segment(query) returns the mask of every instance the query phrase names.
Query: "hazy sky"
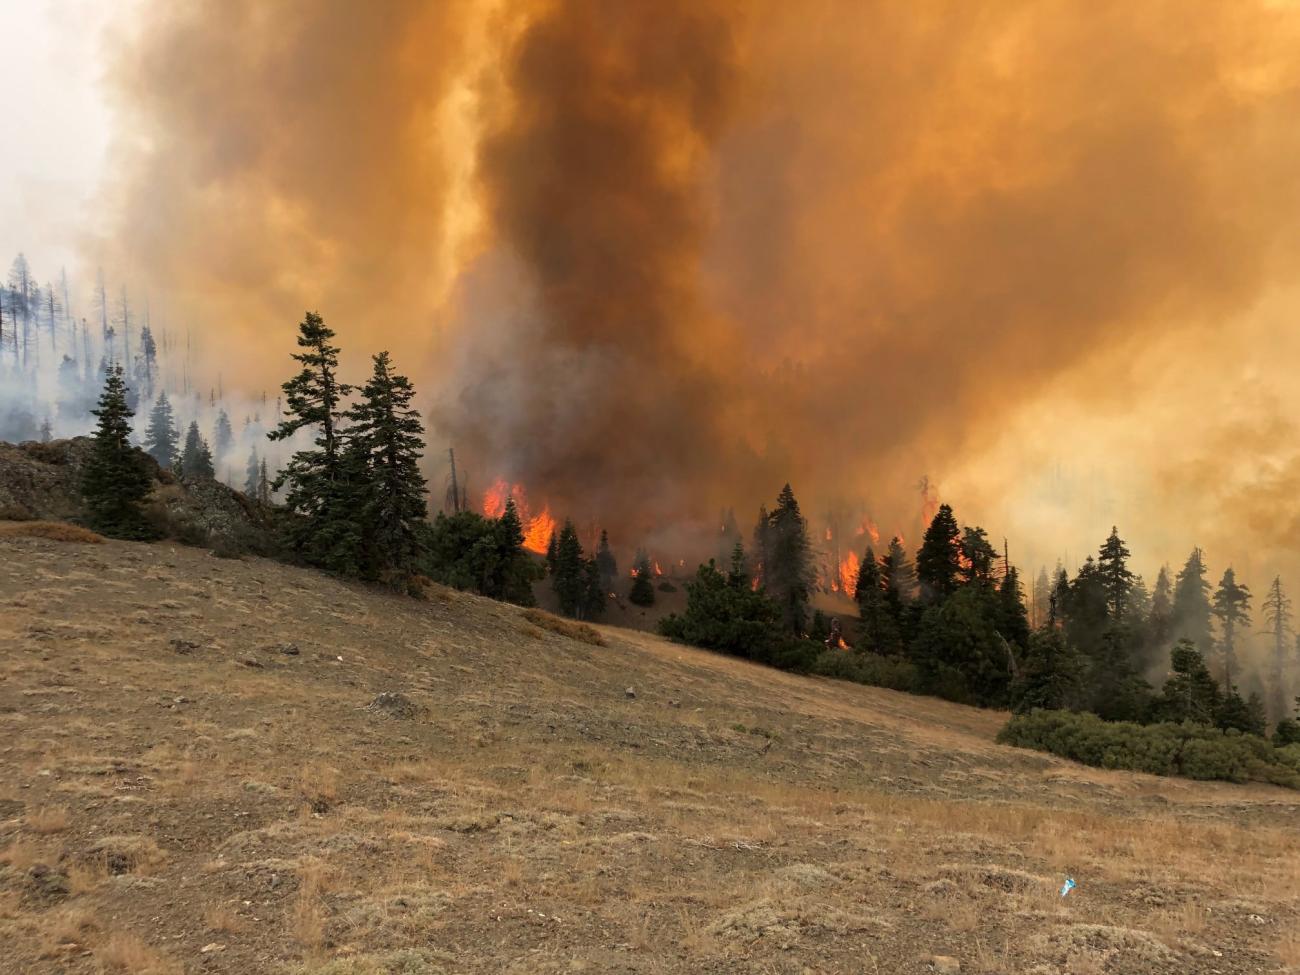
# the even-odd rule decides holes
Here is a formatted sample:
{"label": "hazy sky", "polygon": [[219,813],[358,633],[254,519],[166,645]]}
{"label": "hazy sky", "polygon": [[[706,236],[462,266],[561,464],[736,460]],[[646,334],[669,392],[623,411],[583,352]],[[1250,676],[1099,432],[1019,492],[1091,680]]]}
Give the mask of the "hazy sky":
{"label": "hazy sky", "polygon": [[0,58],[0,90],[6,91],[4,151],[0,153],[0,253],[6,266],[12,255],[23,250],[35,266],[48,275],[75,264],[78,239],[93,229],[90,203],[104,169],[110,133],[110,117],[103,94],[103,38],[108,4],[84,0],[0,0],[0,37],[6,38],[4,56]]}

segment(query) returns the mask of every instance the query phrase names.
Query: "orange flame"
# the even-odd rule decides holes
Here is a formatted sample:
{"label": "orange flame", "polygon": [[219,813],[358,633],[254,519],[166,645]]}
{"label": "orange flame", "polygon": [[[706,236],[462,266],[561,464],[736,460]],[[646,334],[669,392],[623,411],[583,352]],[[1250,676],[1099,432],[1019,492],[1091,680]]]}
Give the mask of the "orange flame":
{"label": "orange flame", "polygon": [[544,505],[540,513],[533,515],[530,510],[523,487],[518,484],[511,485],[500,477],[484,494],[482,509],[485,517],[498,518],[504,513],[507,498],[514,497],[524,534],[523,547],[537,554],[544,554],[557,524],[549,509],[549,505]]}
{"label": "orange flame", "polygon": [[863,523],[862,528],[870,538],[873,546],[879,546],[880,542],[880,534],[879,529],[875,522],[868,517]]}
{"label": "orange flame", "polygon": [[838,589],[847,595],[851,596],[855,595],[860,567],[860,563],[858,557],[850,551],[840,564],[838,574]]}
{"label": "orange flame", "polygon": [[655,576],[662,576],[663,572],[658,562],[656,560],[653,564],[653,571]]}

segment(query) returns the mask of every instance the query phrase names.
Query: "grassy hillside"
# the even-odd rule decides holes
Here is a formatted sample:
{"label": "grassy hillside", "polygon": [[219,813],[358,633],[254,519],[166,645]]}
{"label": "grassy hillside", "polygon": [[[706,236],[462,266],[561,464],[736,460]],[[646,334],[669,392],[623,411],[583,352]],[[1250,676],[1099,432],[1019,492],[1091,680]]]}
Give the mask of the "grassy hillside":
{"label": "grassy hillside", "polygon": [[[1281,789],[1198,783],[1092,770],[992,742],[1005,716],[877,689],[797,677],[668,644],[648,634],[600,626],[598,645],[558,633],[548,618],[439,588],[424,602],[379,593],[264,560],[221,561],[200,550],[0,533],[0,972],[403,973],[873,973],[953,971],[1009,973],[1260,973],[1300,966],[1298,797]],[[374,705],[384,692],[404,694],[411,708]],[[1064,900],[1056,892],[1068,874],[1079,886]]]}

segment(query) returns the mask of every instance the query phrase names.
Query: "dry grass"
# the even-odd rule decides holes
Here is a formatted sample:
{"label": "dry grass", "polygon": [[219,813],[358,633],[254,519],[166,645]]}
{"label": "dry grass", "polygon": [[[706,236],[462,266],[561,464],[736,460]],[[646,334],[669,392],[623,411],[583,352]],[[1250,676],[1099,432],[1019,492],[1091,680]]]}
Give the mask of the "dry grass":
{"label": "dry grass", "polygon": [[600,647],[607,646],[607,642],[600,632],[587,624],[564,619],[539,609],[530,608],[523,611],[522,616],[527,622],[539,628],[579,642]]}
{"label": "dry grass", "polygon": [[204,925],[210,932],[237,933],[245,930],[246,924],[231,905],[215,902],[206,907],[203,914]]}
{"label": "dry grass", "polygon": [[62,542],[102,545],[106,541],[102,536],[86,528],[68,523],[36,520],[38,521],[27,521],[0,522],[0,537],[30,537]]}
{"label": "dry grass", "polygon": [[46,835],[61,832],[68,828],[69,820],[69,811],[65,808],[50,808],[42,807],[27,817],[27,827],[38,835]]}
{"label": "dry grass", "polygon": [[24,871],[43,860],[43,855],[40,848],[34,843],[29,840],[19,838],[12,841],[4,850],[0,850],[0,863],[9,866],[18,871]]}
{"label": "dry grass", "polygon": [[162,955],[137,936],[130,933],[116,933],[94,948],[95,955],[103,971],[128,975],[175,975],[181,971],[180,966]]}

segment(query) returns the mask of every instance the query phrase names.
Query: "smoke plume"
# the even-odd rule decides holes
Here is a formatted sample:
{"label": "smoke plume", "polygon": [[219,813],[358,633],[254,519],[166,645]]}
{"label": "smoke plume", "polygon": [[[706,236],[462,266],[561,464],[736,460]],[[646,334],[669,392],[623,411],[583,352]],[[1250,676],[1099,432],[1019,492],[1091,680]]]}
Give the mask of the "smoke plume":
{"label": "smoke plume", "polygon": [[[427,389],[435,446],[453,444],[481,487],[502,476],[578,519],[608,524],[630,545],[654,531],[711,518],[724,502],[746,510],[790,480],[809,510],[864,503],[886,530],[915,531],[918,477],[929,473],[964,518],[1039,544],[1034,560],[1097,545],[1115,519],[1149,560],[1181,557],[1204,530],[1226,540],[1218,564],[1253,550],[1262,567],[1289,556],[1261,527],[1269,505],[1296,523],[1296,448],[1272,444],[1273,489],[1224,490],[1235,507],[1207,526],[1201,486],[1244,449],[1232,424],[1288,435],[1275,421],[1300,404],[1278,360],[1246,344],[1282,342],[1295,301],[1279,297],[1296,268],[1300,83],[1294,57],[1300,11],[1270,0],[1181,3],[919,3],[543,2],[270,5],[236,0],[179,7],[160,3],[122,51],[118,79],[131,137],[120,148],[117,233],[105,252],[207,338],[212,367],[260,386],[280,378],[302,308],[318,308],[356,352],[387,348]],[[1246,356],[1256,357],[1253,413],[1227,408]],[[1066,506],[1102,478],[1106,496]]]}

